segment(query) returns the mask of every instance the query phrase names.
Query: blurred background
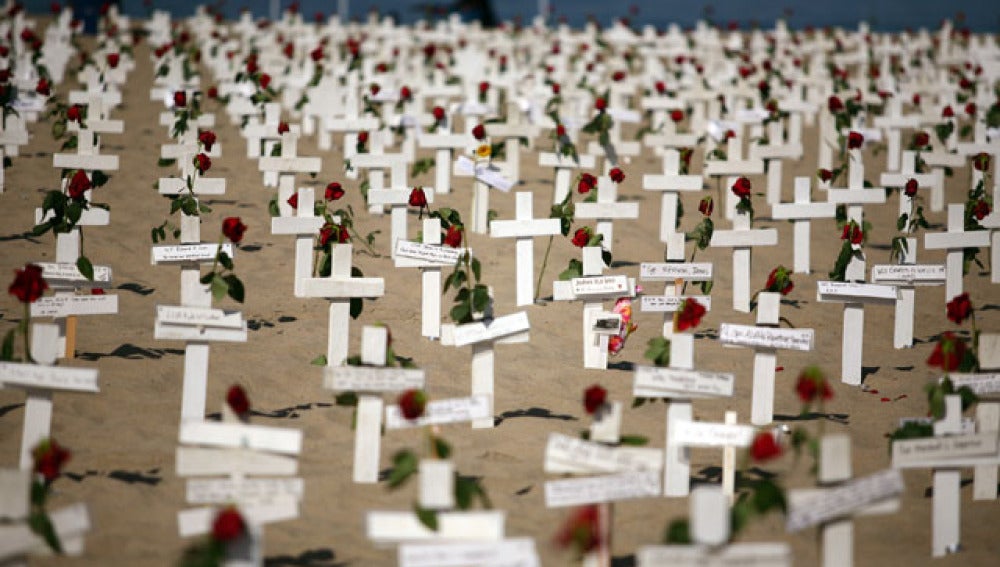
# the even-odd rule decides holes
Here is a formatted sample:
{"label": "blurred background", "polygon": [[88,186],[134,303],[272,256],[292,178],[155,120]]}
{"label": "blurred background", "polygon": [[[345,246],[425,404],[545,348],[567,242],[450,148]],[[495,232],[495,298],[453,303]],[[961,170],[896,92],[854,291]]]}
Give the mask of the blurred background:
{"label": "blurred background", "polygon": [[[547,4],[551,22],[564,21],[577,28],[591,17],[606,26],[616,18],[627,18],[635,25],[653,25],[661,29],[674,22],[687,28],[703,17],[724,28],[734,26],[747,30],[757,25],[768,29],[777,18],[784,17],[791,28],[838,26],[854,28],[859,21],[867,21],[875,31],[898,31],[936,28],[944,18],[951,18],[958,27],[966,27],[976,32],[997,33],[1000,29],[1000,0],[837,0],[828,2],[819,0],[749,2],[745,0],[715,0],[708,2],[677,0],[639,0],[620,2],[600,0],[463,0],[428,2],[417,0],[346,0],[348,16],[353,19],[363,18],[372,10],[393,15],[400,23],[412,23],[417,20],[442,18],[452,11],[460,12],[468,19],[476,16],[488,20],[491,14],[498,21],[520,19],[527,24],[539,13],[540,5]],[[123,12],[134,17],[146,16],[152,8],[167,10],[180,17],[191,15],[198,4],[212,5],[229,18],[235,18],[241,10],[248,9],[257,17],[270,17],[276,6],[282,9],[291,4],[291,0],[239,0],[198,2],[193,0],[119,0]],[[340,0],[299,0],[299,11],[310,21],[317,13],[329,15],[337,12]],[[31,13],[49,12],[52,0],[28,0],[23,3]],[[82,8],[86,5],[100,5],[103,1],[78,1],[69,3]]]}

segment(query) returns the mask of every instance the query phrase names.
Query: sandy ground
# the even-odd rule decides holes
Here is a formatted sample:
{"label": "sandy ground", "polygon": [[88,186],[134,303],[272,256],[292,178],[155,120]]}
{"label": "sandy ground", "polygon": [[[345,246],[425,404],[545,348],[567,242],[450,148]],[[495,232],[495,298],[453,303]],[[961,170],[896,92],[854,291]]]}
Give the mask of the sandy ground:
{"label": "sandy ground", "polygon": [[[120,314],[80,319],[76,359],[65,363],[100,369],[100,395],[56,394],[52,433],[74,453],[64,478],[56,483],[56,504],[87,502],[94,522],[82,559],[38,560],[39,564],[106,565],[169,565],[189,542],[177,536],[176,512],[184,508],[184,483],[173,473],[183,370],[183,343],[153,340],[154,305],[178,303],[179,269],[149,266],[150,228],[166,219],[169,203],[152,189],[156,178],[167,173],[155,164],[168,132],[154,121],[161,107],[148,101],[151,73],[145,45],[138,49],[139,68],[129,79],[122,106],[113,117],[125,120],[126,135],[106,137],[104,151],[120,155],[123,166],[94,199],[112,205],[112,225],[86,229],[86,253],[95,263],[112,266]],[[252,329],[246,344],[215,344],[211,349],[208,411],[217,411],[230,384],[245,384],[255,407],[254,423],[302,429],[306,440],[299,466],[307,488],[300,519],[268,527],[265,552],[270,565],[391,565],[395,552],[376,548],[364,538],[364,512],[371,509],[410,509],[414,487],[391,493],[385,486],[352,484],[351,409],[333,406],[333,394],[321,388],[321,370],[308,362],[326,350],[327,301],[292,297],[293,238],[270,235],[267,203],[274,191],[263,186],[255,164],[244,158],[244,141],[215,107],[224,154],[210,172],[229,181],[225,197],[207,201],[214,211],[204,219],[203,234],[209,241],[224,217],[239,214],[250,228],[235,261],[248,290],[242,310]],[[596,382],[606,387],[613,399],[630,401],[633,364],[641,364],[646,341],[660,333],[661,314],[636,312],[639,329],[607,371],[582,370],[579,304],[542,302],[527,309],[533,327],[529,344],[499,346],[496,364],[496,429],[472,431],[466,424],[445,427],[442,434],[454,445],[456,466],[463,474],[482,476],[496,507],[507,512],[507,534],[535,537],[545,565],[568,565],[572,557],[549,543],[566,512],[544,508],[542,459],[546,435],[553,430],[574,435],[588,423],[580,402],[583,389]],[[816,281],[825,278],[839,247],[839,233],[831,220],[813,223],[812,275],[799,275],[782,311],[796,326],[816,329],[816,349],[811,353],[780,352],[775,421],[852,435],[855,475],[867,474],[890,466],[886,436],[900,417],[927,413],[921,387],[936,374],[924,363],[939,332],[955,328],[944,316],[944,287],[919,288],[914,349],[893,349],[891,307],[868,308],[864,362],[869,393],[840,383],[841,306],[815,302]],[[435,398],[469,395],[469,350],[446,347],[419,337],[420,276],[413,270],[395,270],[388,256],[388,218],[361,213],[358,220],[362,234],[379,228],[379,258],[356,251],[354,260],[367,276],[385,277],[387,296],[366,304],[361,318],[350,325],[351,352],[358,352],[362,325],[382,322],[392,329],[396,350],[427,370],[429,394]],[[0,196],[0,267],[9,276],[27,261],[52,261],[54,237],[28,237],[34,209],[59,179],[50,155],[56,148],[45,124],[37,124],[32,141],[7,171],[7,192]],[[930,472],[905,472],[906,492],[899,515],[860,519],[854,524],[859,565],[930,564]],[[752,352],[723,348],[715,339],[721,322],[752,323],[752,316],[731,310],[731,258],[726,250],[708,250],[697,257],[715,264],[714,310],[705,317],[696,340],[696,368],[737,373],[735,397],[695,403],[696,418],[720,422],[726,409],[749,419]],[[627,165],[622,197],[640,203],[640,220],[615,223],[615,273],[638,276],[640,261],[661,261],[664,247],[657,239],[660,197],[641,190],[641,174],[658,171],[660,162],[651,152]],[[625,566],[639,545],[659,542],[668,521],[687,514],[687,500],[659,498],[616,505],[614,552]],[[995,530],[998,503],[971,501],[971,470],[962,471],[962,554],[933,562],[942,565],[994,565],[1000,552]],[[484,262],[483,277],[495,289],[497,314],[515,312],[513,242],[472,234],[471,245]],[[823,414],[801,418],[793,384],[799,369],[817,363],[833,377],[835,395]],[[779,229],[780,246],[754,250],[751,289],[761,288],[769,270],[780,263],[791,266],[791,224],[771,221],[762,195],[758,195],[758,226]],[[746,541],[788,540],[798,565],[817,564],[817,531],[785,535],[782,518],[774,516],[752,526],[741,538]],[[25,395],[17,390],[0,392],[0,466],[16,466]],[[886,205],[866,210],[875,227],[868,263],[887,263],[897,207],[895,195]],[[998,331],[997,296],[987,274],[976,269],[964,279],[986,330]],[[654,404],[625,411],[623,432],[645,434],[662,447],[666,406]],[[525,150],[522,189],[535,192],[535,213],[549,210],[554,174]],[[339,151],[320,154],[313,140],[302,140],[300,155],[323,155],[323,174],[298,183],[320,187],[342,178]],[[786,488],[812,486],[808,463],[787,457],[765,469],[781,474]],[[816,131],[807,129],[805,159],[785,165],[784,200],[790,200],[793,176],[814,174]],[[542,296],[551,296],[551,282],[577,252],[566,239],[556,239]],[[696,481],[716,481],[721,455],[707,450],[693,453],[692,474]],[[397,448],[418,445],[417,431],[392,431],[383,437],[382,466],[387,469]],[[434,205],[457,207],[467,218],[471,192],[468,179],[456,179],[453,194],[440,197]],[[17,323],[22,312],[11,295],[0,296],[0,333]],[[513,218],[514,196],[493,192],[490,204],[502,218]],[[969,180],[962,170],[948,181],[948,201],[962,201]],[[698,194],[684,196],[684,230],[696,224]],[[356,183],[347,181],[347,202],[363,210]],[[921,262],[943,262],[943,253],[920,251]],[[867,154],[870,180],[884,157]],[[943,213],[928,213],[935,230],[942,230]],[[536,263],[540,263],[545,241],[536,239]],[[764,177],[754,177],[755,190],[762,192]],[[432,183],[432,173],[414,181]],[[659,283],[646,288],[659,294]]]}

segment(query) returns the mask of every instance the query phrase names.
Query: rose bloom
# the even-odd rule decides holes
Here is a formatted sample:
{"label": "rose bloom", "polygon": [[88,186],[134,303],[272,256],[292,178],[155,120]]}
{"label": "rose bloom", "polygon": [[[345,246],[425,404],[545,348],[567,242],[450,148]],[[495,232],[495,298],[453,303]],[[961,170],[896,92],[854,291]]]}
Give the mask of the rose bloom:
{"label": "rose bloom", "polygon": [[815,401],[820,400],[829,400],[834,396],[826,378],[818,367],[812,366],[803,370],[799,375],[796,384],[796,391],[801,401],[806,404],[810,404]]}
{"label": "rose bloom", "polygon": [[224,236],[234,243],[239,243],[243,238],[244,234],[247,229],[247,225],[243,224],[240,217],[229,217],[223,220],[222,231]]}
{"label": "rose bloom", "polygon": [[974,169],[981,172],[985,172],[989,169],[990,163],[990,155],[984,152],[982,152],[975,155],[972,160],[973,165]]}
{"label": "rose bloom", "polygon": [[321,45],[310,52],[310,57],[314,62],[318,62],[322,60],[324,56],[324,53]]}
{"label": "rose bloom", "polygon": [[42,275],[43,271],[41,267],[33,264],[26,264],[23,268],[15,270],[15,278],[8,288],[8,293],[15,296],[22,303],[32,303],[38,300],[49,287]]}
{"label": "rose bloom", "polygon": [[705,307],[692,297],[684,300],[680,310],[675,313],[675,327],[677,331],[682,331],[693,328],[700,324],[700,321],[707,311]]}
{"label": "rose bloom", "polygon": [[59,445],[54,439],[49,438],[43,440],[32,449],[32,456],[34,463],[33,471],[38,474],[42,475],[46,483],[50,483],[58,477],[64,464],[68,461],[71,455],[69,451]]}
{"label": "rose bloom", "polygon": [[975,116],[977,109],[977,105],[973,102],[969,102],[965,107],[965,113],[971,116]]}
{"label": "rose bloom", "polygon": [[82,113],[82,109],[79,104],[75,104],[67,109],[66,114],[67,120],[77,122],[81,121]]}
{"label": "rose bloom", "polygon": [[462,229],[454,225],[448,227],[442,244],[455,248],[460,248],[462,241]]}
{"label": "rose bloom", "polygon": [[399,96],[401,100],[406,101],[410,101],[412,98],[412,93],[409,87],[403,86],[400,90]]}
{"label": "rose bloom", "polygon": [[259,85],[261,89],[267,89],[271,81],[271,78],[269,74],[264,73],[259,76]]}
{"label": "rose bloom", "polygon": [[37,82],[35,90],[37,94],[44,96],[50,96],[51,92],[51,85],[46,79],[42,78]]}
{"label": "rose bloom", "polygon": [[838,113],[844,109],[843,103],[839,97],[835,96],[830,96],[828,100],[828,108],[831,113]]}
{"label": "rose bloom", "polygon": [[847,146],[848,144],[848,149],[856,149],[861,148],[864,142],[864,136],[860,133],[855,131],[851,131],[848,135]]}
{"label": "rose bloom", "polygon": [[990,214],[992,209],[989,203],[984,199],[979,199],[973,208],[972,213],[976,218],[976,219],[980,221]]}
{"label": "rose bloom", "polygon": [[601,533],[599,527],[599,506],[591,504],[576,509],[561,528],[554,540],[555,544],[563,549],[575,544],[579,552],[586,553],[596,549],[601,545]]}
{"label": "rose bloom", "polygon": [[325,194],[325,199],[329,201],[330,200],[337,200],[341,198],[345,193],[340,183],[336,182],[332,182],[326,187]]}
{"label": "rose bloom", "polygon": [[609,170],[609,176],[614,183],[620,183],[624,181],[625,175],[623,171],[620,168],[616,167]]}
{"label": "rose bloom", "polygon": [[293,193],[287,200],[288,205],[292,207],[293,209],[297,209],[298,205],[298,193]]}
{"label": "rose bloom", "polygon": [[752,188],[751,182],[745,177],[739,177],[734,183],[731,189],[734,194],[741,199],[746,199],[750,197]]}
{"label": "rose bloom", "polygon": [[929,135],[925,132],[921,131],[914,134],[913,145],[917,147],[925,147],[929,145],[930,141]]}
{"label": "rose bloom", "polygon": [[210,158],[204,153],[198,153],[193,160],[194,165],[200,174],[204,174],[210,169],[212,164]]}
{"label": "rose bloom", "polygon": [[950,105],[943,108],[942,113],[942,118],[950,118],[954,117],[954,112],[951,106]]}
{"label": "rose bloom", "polygon": [[226,397],[226,403],[235,414],[242,419],[248,418],[250,414],[250,404],[248,396],[242,386],[238,385],[234,385],[229,388]]}
{"label": "rose bloom", "polygon": [[80,199],[84,197],[86,191],[92,188],[91,182],[83,169],[77,169],[67,187],[67,191],[70,198],[75,199]]}
{"label": "rose bloom", "polygon": [[558,83],[552,83],[551,86],[552,93],[555,95],[559,95],[561,90],[561,85]]}
{"label": "rose bloom", "polygon": [[218,89],[216,86],[212,86],[207,90],[207,94],[208,98],[214,99],[218,98]]}
{"label": "rose bloom", "polygon": [[578,183],[578,192],[582,194],[586,194],[591,190],[597,185],[597,181],[596,177],[591,174],[587,173],[582,173],[580,179]]}
{"label": "rose bloom", "polygon": [[612,76],[612,80],[616,82],[622,81],[626,77],[626,73],[624,71],[618,70],[620,71],[615,71]]}
{"label": "rose bloom", "polygon": [[671,111],[670,117],[673,122],[678,123],[682,121],[685,117],[685,113],[682,110],[676,109]]}
{"label": "rose bloom", "polygon": [[434,116],[435,121],[440,122],[445,119],[445,110],[439,106],[435,106],[432,110],[433,118]]}
{"label": "rose bloom", "polygon": [[381,89],[380,85],[376,84],[377,83],[372,83],[369,88],[371,95],[374,96],[378,95]]}
{"label": "rose bloom", "polygon": [[849,240],[852,245],[858,245],[862,243],[864,239],[863,231],[860,226],[853,222],[844,226],[841,237],[841,240]]}
{"label": "rose bloom", "polygon": [[605,111],[607,107],[607,102],[603,97],[598,97],[595,101],[595,109],[601,112]]}
{"label": "rose bloom", "polygon": [[216,142],[217,138],[213,131],[205,130],[200,132],[198,138],[199,142],[203,145],[206,151],[210,151]]}
{"label": "rose bloom", "polygon": [[281,121],[278,126],[277,129],[277,133],[280,135],[289,132],[290,128],[287,122],[283,121]]}
{"label": "rose bloom", "polygon": [[480,94],[484,94],[488,90],[490,86],[489,82],[485,81],[483,81],[479,83],[478,88]]}
{"label": "rose bloom", "polygon": [[919,93],[915,93],[912,97],[911,101],[913,105],[915,105],[919,106],[921,102],[921,96]]}
{"label": "rose bloom", "polygon": [[119,65],[120,59],[120,55],[117,53],[111,53],[106,56],[106,59],[108,66],[114,69]]}
{"label": "rose bloom", "polygon": [[826,168],[817,170],[817,176],[822,182],[826,182],[830,181],[833,177],[833,172]]}
{"label": "rose bloom", "polygon": [[408,202],[410,206],[419,207],[423,207],[427,206],[427,200],[426,195],[423,189],[419,187],[414,187],[411,191]]}
{"label": "rose bloom", "polygon": [[173,102],[175,107],[185,107],[187,102],[186,97],[186,93],[183,91],[176,91],[173,96]]}
{"label": "rose bloom", "polygon": [[362,145],[366,144],[369,138],[369,136],[368,132],[359,132],[357,135],[357,143],[361,145]]}
{"label": "rose bloom", "polygon": [[761,431],[756,434],[753,440],[750,450],[751,459],[758,462],[763,462],[778,457],[782,454],[782,449],[770,432],[765,431]]}
{"label": "rose bloom", "polygon": [[559,138],[566,136],[566,127],[561,124],[556,124],[556,137]]}
{"label": "rose bloom", "polygon": [[585,390],[583,399],[584,409],[590,415],[595,414],[599,409],[605,405],[608,391],[599,385],[595,384]]}
{"label": "rose bloom", "polygon": [[966,352],[966,343],[951,332],[944,332],[941,336],[932,353],[926,362],[930,367],[939,367],[945,372],[949,372],[958,370]]}
{"label": "rose bloom", "polygon": [[710,197],[704,197],[699,203],[698,210],[705,216],[710,216],[714,209],[714,200]]}
{"label": "rose bloom", "polygon": [[212,538],[218,542],[231,542],[241,537],[244,533],[246,529],[245,521],[238,510],[234,507],[228,507],[218,513],[213,521],[212,530]]}
{"label": "rose bloom", "polygon": [[956,324],[961,324],[972,315],[973,309],[968,292],[966,292],[954,297],[951,301],[946,304],[947,318]]}
{"label": "rose bloom", "polygon": [[[780,266],[772,270],[768,277],[765,286],[766,290],[779,292],[783,295],[786,295],[792,291],[794,287],[794,285],[790,278],[787,269],[782,266]],[[780,289],[776,289],[782,281],[784,284]]]}
{"label": "rose bloom", "polygon": [[478,124],[473,128],[471,132],[474,137],[478,140],[484,140],[486,137],[485,128],[482,124]]}
{"label": "rose bloom", "polygon": [[421,390],[413,389],[402,392],[398,399],[398,403],[401,412],[406,419],[411,420],[417,419],[423,415],[426,407],[427,401],[426,394]]}
{"label": "rose bloom", "polygon": [[662,81],[657,81],[654,86],[655,89],[658,94],[664,94],[666,91],[666,86],[664,82]]}
{"label": "rose bloom", "polygon": [[908,197],[914,197],[918,191],[919,185],[916,179],[912,178],[907,181],[907,182],[904,188],[904,194]]}
{"label": "rose bloom", "polygon": [[587,246],[591,236],[590,229],[586,227],[578,229],[577,230],[572,238],[572,244],[576,246],[581,248]]}

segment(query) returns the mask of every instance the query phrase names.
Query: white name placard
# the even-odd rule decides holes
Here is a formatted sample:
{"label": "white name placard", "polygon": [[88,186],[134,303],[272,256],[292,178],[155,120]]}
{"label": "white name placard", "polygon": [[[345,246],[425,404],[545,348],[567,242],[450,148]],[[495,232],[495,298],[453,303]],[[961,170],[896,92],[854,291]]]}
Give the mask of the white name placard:
{"label": "white name placard", "polygon": [[726,397],[732,396],[734,391],[735,377],[730,373],[722,373],[649,366],[637,366],[635,370],[634,387],[634,396],[639,397],[674,397],[681,398]]}
{"label": "white name placard", "polygon": [[89,368],[77,368],[6,362],[0,362],[0,383],[5,387],[16,386],[21,387],[99,393],[98,383],[98,370]]}
{"label": "white name placard", "polygon": [[[213,261],[219,251],[219,245],[211,243],[194,244],[155,246],[151,248],[151,263],[184,262]],[[221,251],[233,258],[235,249],[232,243],[223,243]]]}
{"label": "white name placard", "polygon": [[237,448],[286,454],[297,454],[301,451],[302,437],[302,430],[238,423],[230,423],[191,421],[181,422],[179,442],[183,444]]}
{"label": "white name placard", "polygon": [[454,342],[456,346],[463,346],[497,339],[517,333],[528,331],[530,327],[527,313],[523,311],[495,318],[491,320],[465,324],[454,327]]}
{"label": "white name placard", "polygon": [[50,296],[39,298],[36,302],[32,303],[30,308],[32,317],[65,317],[73,315],[93,315],[114,314],[118,312],[118,295],[66,295],[64,296]]}
{"label": "white name placard", "polygon": [[183,306],[162,306],[157,306],[157,321],[162,324],[172,325],[199,326],[232,329],[242,329],[244,325],[240,312],[211,308]]}
{"label": "white name placard", "polygon": [[571,288],[573,295],[579,296],[617,294],[628,294],[630,289],[628,277],[624,275],[617,275],[613,276],[600,276],[577,278],[571,279]]}
{"label": "white name placard", "polygon": [[898,294],[895,286],[885,285],[848,282],[821,281],[817,283],[817,297],[819,301],[830,300],[836,300],[840,298],[852,298],[882,300],[893,301],[897,299]]}
{"label": "white name placard", "polygon": [[439,264],[443,266],[454,266],[458,261],[464,252],[464,249],[454,248],[447,246],[434,245],[404,240],[401,239],[396,241],[396,255],[401,257]]}
{"label": "white name placard", "polygon": [[43,269],[43,276],[50,284],[54,281],[108,283],[112,281],[112,272],[110,267],[106,266],[94,266],[94,276],[93,280],[87,280],[77,268],[74,263],[59,263],[40,262],[35,263]]}
{"label": "white name placard", "polygon": [[997,431],[970,435],[945,436],[899,440],[892,443],[892,463],[894,468],[916,468],[962,466],[982,461],[986,462],[999,461]]}
{"label": "white name placard", "polygon": [[398,559],[400,567],[465,567],[473,565],[479,567],[537,567],[541,565],[532,538],[516,538],[497,542],[463,542],[418,544],[414,543],[401,545],[398,551]]}
{"label": "white name placard", "polygon": [[280,500],[301,500],[304,492],[304,481],[300,478],[273,478],[261,479],[253,478],[237,481],[230,479],[197,479],[189,480],[187,484],[186,495],[188,504],[220,504],[232,502],[263,504]]}
{"label": "white name placard", "polygon": [[799,500],[793,499],[787,515],[786,524],[787,531],[794,532],[840,517],[852,514],[877,502],[894,497],[902,493],[904,486],[902,475],[898,470],[888,469],[868,476],[851,481],[837,487],[819,491],[809,497]]}
{"label": "white name placard", "polygon": [[700,567],[790,567],[792,563],[792,554],[788,545],[781,543],[738,543],[715,549],[705,546],[684,546],[680,545],[664,546],[650,546],[639,548],[637,565],[648,566]]}
{"label": "white name placard", "polygon": [[484,165],[475,165],[472,160],[464,156],[459,156],[456,165],[456,169],[461,173],[468,175],[473,175],[478,180],[504,192],[507,192],[515,185],[516,181],[508,179],[502,175],[500,171],[490,166]]}
{"label": "white name placard", "polygon": [[1000,373],[967,374],[959,373],[951,373],[950,377],[956,388],[967,386],[979,395],[995,394],[1000,393]]}
{"label": "white name placard", "polygon": [[660,480],[662,475],[656,471],[642,471],[603,476],[546,481],[545,486],[545,506],[552,508],[611,502],[624,500],[659,496],[661,491]]}
{"label": "white name placard", "polygon": [[877,283],[943,283],[946,278],[946,269],[945,265],[921,264],[902,264],[898,265],[873,265],[870,274],[872,282]]}
{"label": "white name placard", "polygon": [[677,279],[682,279],[686,281],[707,281],[712,279],[713,263],[640,263],[640,280],[673,281]]}
{"label": "white name placard", "polygon": [[812,350],[814,338],[814,329],[786,329],[750,326],[724,323],[720,326],[719,339],[723,344],[751,347],[758,347],[806,351]]}
{"label": "white name placard", "polygon": [[678,421],[670,428],[670,436],[674,442],[684,446],[703,447],[748,447],[752,442],[755,431],[754,427],[746,425],[725,424],[690,421]]}
{"label": "white name placard", "polygon": [[386,427],[390,429],[396,429],[462,422],[491,417],[490,397],[482,395],[465,398],[456,398],[430,401],[426,404],[424,415],[416,420],[409,420],[404,417],[398,405],[389,405],[385,408],[386,414]]}
{"label": "white name placard", "polygon": [[[928,425],[932,426],[934,422],[934,417],[903,417],[899,419],[899,426],[902,427],[910,423],[914,423]],[[972,417],[963,417],[960,421],[960,434],[973,434],[976,432],[975,421]]]}
{"label": "white name placard", "polygon": [[391,392],[399,392],[411,389],[423,389],[425,382],[425,371],[421,369],[411,369],[391,367],[351,366],[332,367],[327,366],[324,370],[324,387],[335,390],[346,391]]}
{"label": "white name placard", "polygon": [[623,123],[637,123],[641,121],[641,114],[637,111],[631,109],[615,108],[610,108],[606,111],[616,120]]}
{"label": "white name placard", "polygon": [[711,310],[711,297],[702,295],[692,296],[650,295],[641,296],[640,307],[643,312],[674,312],[678,310],[686,299],[691,298],[695,300],[709,311]]}
{"label": "white name placard", "polygon": [[634,471],[655,471],[663,468],[663,451],[658,449],[627,447],[613,447],[553,432],[549,436],[546,447],[544,468],[546,473],[565,473],[588,474],[611,473]]}

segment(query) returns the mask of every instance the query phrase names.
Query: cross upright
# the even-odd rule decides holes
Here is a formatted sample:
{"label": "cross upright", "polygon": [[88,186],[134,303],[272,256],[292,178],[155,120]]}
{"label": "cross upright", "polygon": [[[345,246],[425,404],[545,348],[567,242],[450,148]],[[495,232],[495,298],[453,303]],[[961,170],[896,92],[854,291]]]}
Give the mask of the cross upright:
{"label": "cross upright", "polygon": [[726,160],[706,160],[702,176],[757,175],[764,173],[764,161],[758,157],[752,156],[747,159],[743,159],[743,138],[738,134],[729,138],[727,142]]}
{"label": "cross upright", "polygon": [[451,193],[451,180],[453,156],[454,152],[469,147],[473,142],[473,138],[466,134],[456,134],[448,132],[429,134],[420,134],[417,139],[419,147],[435,150],[435,190],[443,194]]}
{"label": "cross upright", "polygon": [[811,221],[815,219],[836,217],[836,204],[829,202],[811,202],[810,177],[796,177],[794,187],[794,203],[776,203],[772,205],[771,215],[774,220],[791,220],[793,224],[793,269],[795,273],[810,273],[811,251]]}
{"label": "cross upright", "polygon": [[506,174],[515,180],[520,179],[520,153],[521,139],[525,138],[530,142],[536,134],[535,129],[531,124],[523,121],[519,104],[515,101],[509,101],[507,107],[506,123],[489,123],[484,125],[487,135],[493,138],[503,140],[505,147],[505,163],[503,167]]}
{"label": "cross upright", "polygon": [[258,170],[266,174],[273,173],[278,189],[278,204],[283,216],[291,213],[287,200],[295,191],[295,175],[303,173],[308,174],[317,174],[321,169],[323,160],[319,157],[302,157],[297,155],[297,143],[299,135],[299,126],[292,126],[288,131],[280,135],[281,145],[279,156],[261,156],[258,161]]}
{"label": "cross upright", "polygon": [[680,175],[680,153],[674,149],[665,149],[663,155],[663,174],[644,174],[642,184],[643,190],[661,192],[660,238],[661,242],[670,243],[670,234],[675,234],[677,226],[677,214],[680,192],[687,192],[700,191],[703,187],[703,178],[699,175]]}
{"label": "cross upright", "polygon": [[896,288],[890,285],[845,282],[821,281],[817,284],[817,300],[821,302],[843,303],[842,362],[842,382],[851,385],[861,385],[862,381],[864,337],[865,304],[895,305],[898,295]]}
{"label": "cross upright", "polygon": [[928,250],[946,250],[946,273],[945,296],[948,301],[963,292],[964,256],[964,249],[971,247],[989,247],[991,244],[989,231],[965,231],[965,204],[949,204],[947,212],[947,231],[942,233],[926,233],[924,239],[924,247]]}
{"label": "cross upright", "polygon": [[490,222],[490,235],[494,238],[516,238],[516,305],[520,306],[533,304],[535,296],[534,267],[534,237],[547,235],[551,237],[561,233],[560,220],[555,218],[543,218],[537,219],[533,217],[533,192],[516,192],[515,220],[494,220]]}
{"label": "cross upright", "polygon": [[781,202],[781,197],[783,160],[800,160],[804,151],[801,142],[784,141],[783,126],[782,121],[776,120],[767,125],[767,135],[768,143],[764,145],[752,144],[748,152],[751,158],[763,160],[769,159],[767,173],[766,199],[768,204],[773,205]]}
{"label": "cross upright", "polygon": [[[864,222],[863,207],[867,204],[882,204],[886,202],[885,190],[881,187],[864,187],[864,171],[863,160],[860,148],[848,149],[848,159],[850,163],[848,170],[848,188],[828,188],[828,202],[846,205],[847,218],[862,227]],[[861,254],[853,254],[845,272],[845,281],[865,281],[866,261],[862,250]]]}
{"label": "cross upright", "polygon": [[931,211],[943,211],[944,191],[944,175],[942,169],[935,169],[928,173],[920,174],[916,173],[916,152],[908,150],[902,153],[901,165],[899,173],[882,172],[880,181],[883,186],[900,188],[899,195],[899,215],[911,213],[913,199],[905,194],[903,189],[910,179],[916,179],[919,188],[930,188],[930,201]]}
{"label": "cross upright", "polygon": [[553,198],[553,204],[560,204],[571,191],[571,181],[572,171],[576,169],[592,169],[595,165],[596,161],[594,156],[590,154],[584,154],[578,155],[578,161],[571,157],[549,152],[539,152],[539,165],[545,167],[551,167],[555,169],[555,176]]}
{"label": "cross upright", "polygon": [[710,246],[714,247],[733,248],[733,309],[742,312],[750,312],[750,292],[749,285],[751,266],[751,251],[754,246],[773,246],[778,244],[778,234],[775,228],[761,229],[752,229],[750,215],[746,213],[735,213],[733,220],[733,228],[729,230],[715,230],[710,241]]}
{"label": "cross upright", "polygon": [[422,242],[395,241],[395,267],[414,268],[421,268],[422,293],[421,308],[421,335],[435,340],[441,337],[441,272],[443,268],[454,267],[459,260],[463,249],[441,246],[441,224],[439,218],[428,218],[423,220],[422,235]]}
{"label": "cross upright", "polygon": [[[324,217],[315,216],[315,190],[310,187],[301,187],[297,192],[297,206],[294,215],[280,215],[271,218],[271,234],[296,235],[295,251],[294,293],[295,297],[303,297],[302,284],[303,280],[312,276],[315,237],[325,223]],[[281,206],[289,207],[286,201],[278,201]]]}
{"label": "cross upright", "polygon": [[[901,132],[905,129],[918,129],[920,124],[919,115],[902,115],[902,98],[894,95],[885,100],[885,110],[881,116],[876,116],[873,121],[874,126],[883,130],[886,134],[887,143],[886,172],[883,176],[889,173],[900,171]],[[892,186],[885,181],[881,181],[885,185]]]}

